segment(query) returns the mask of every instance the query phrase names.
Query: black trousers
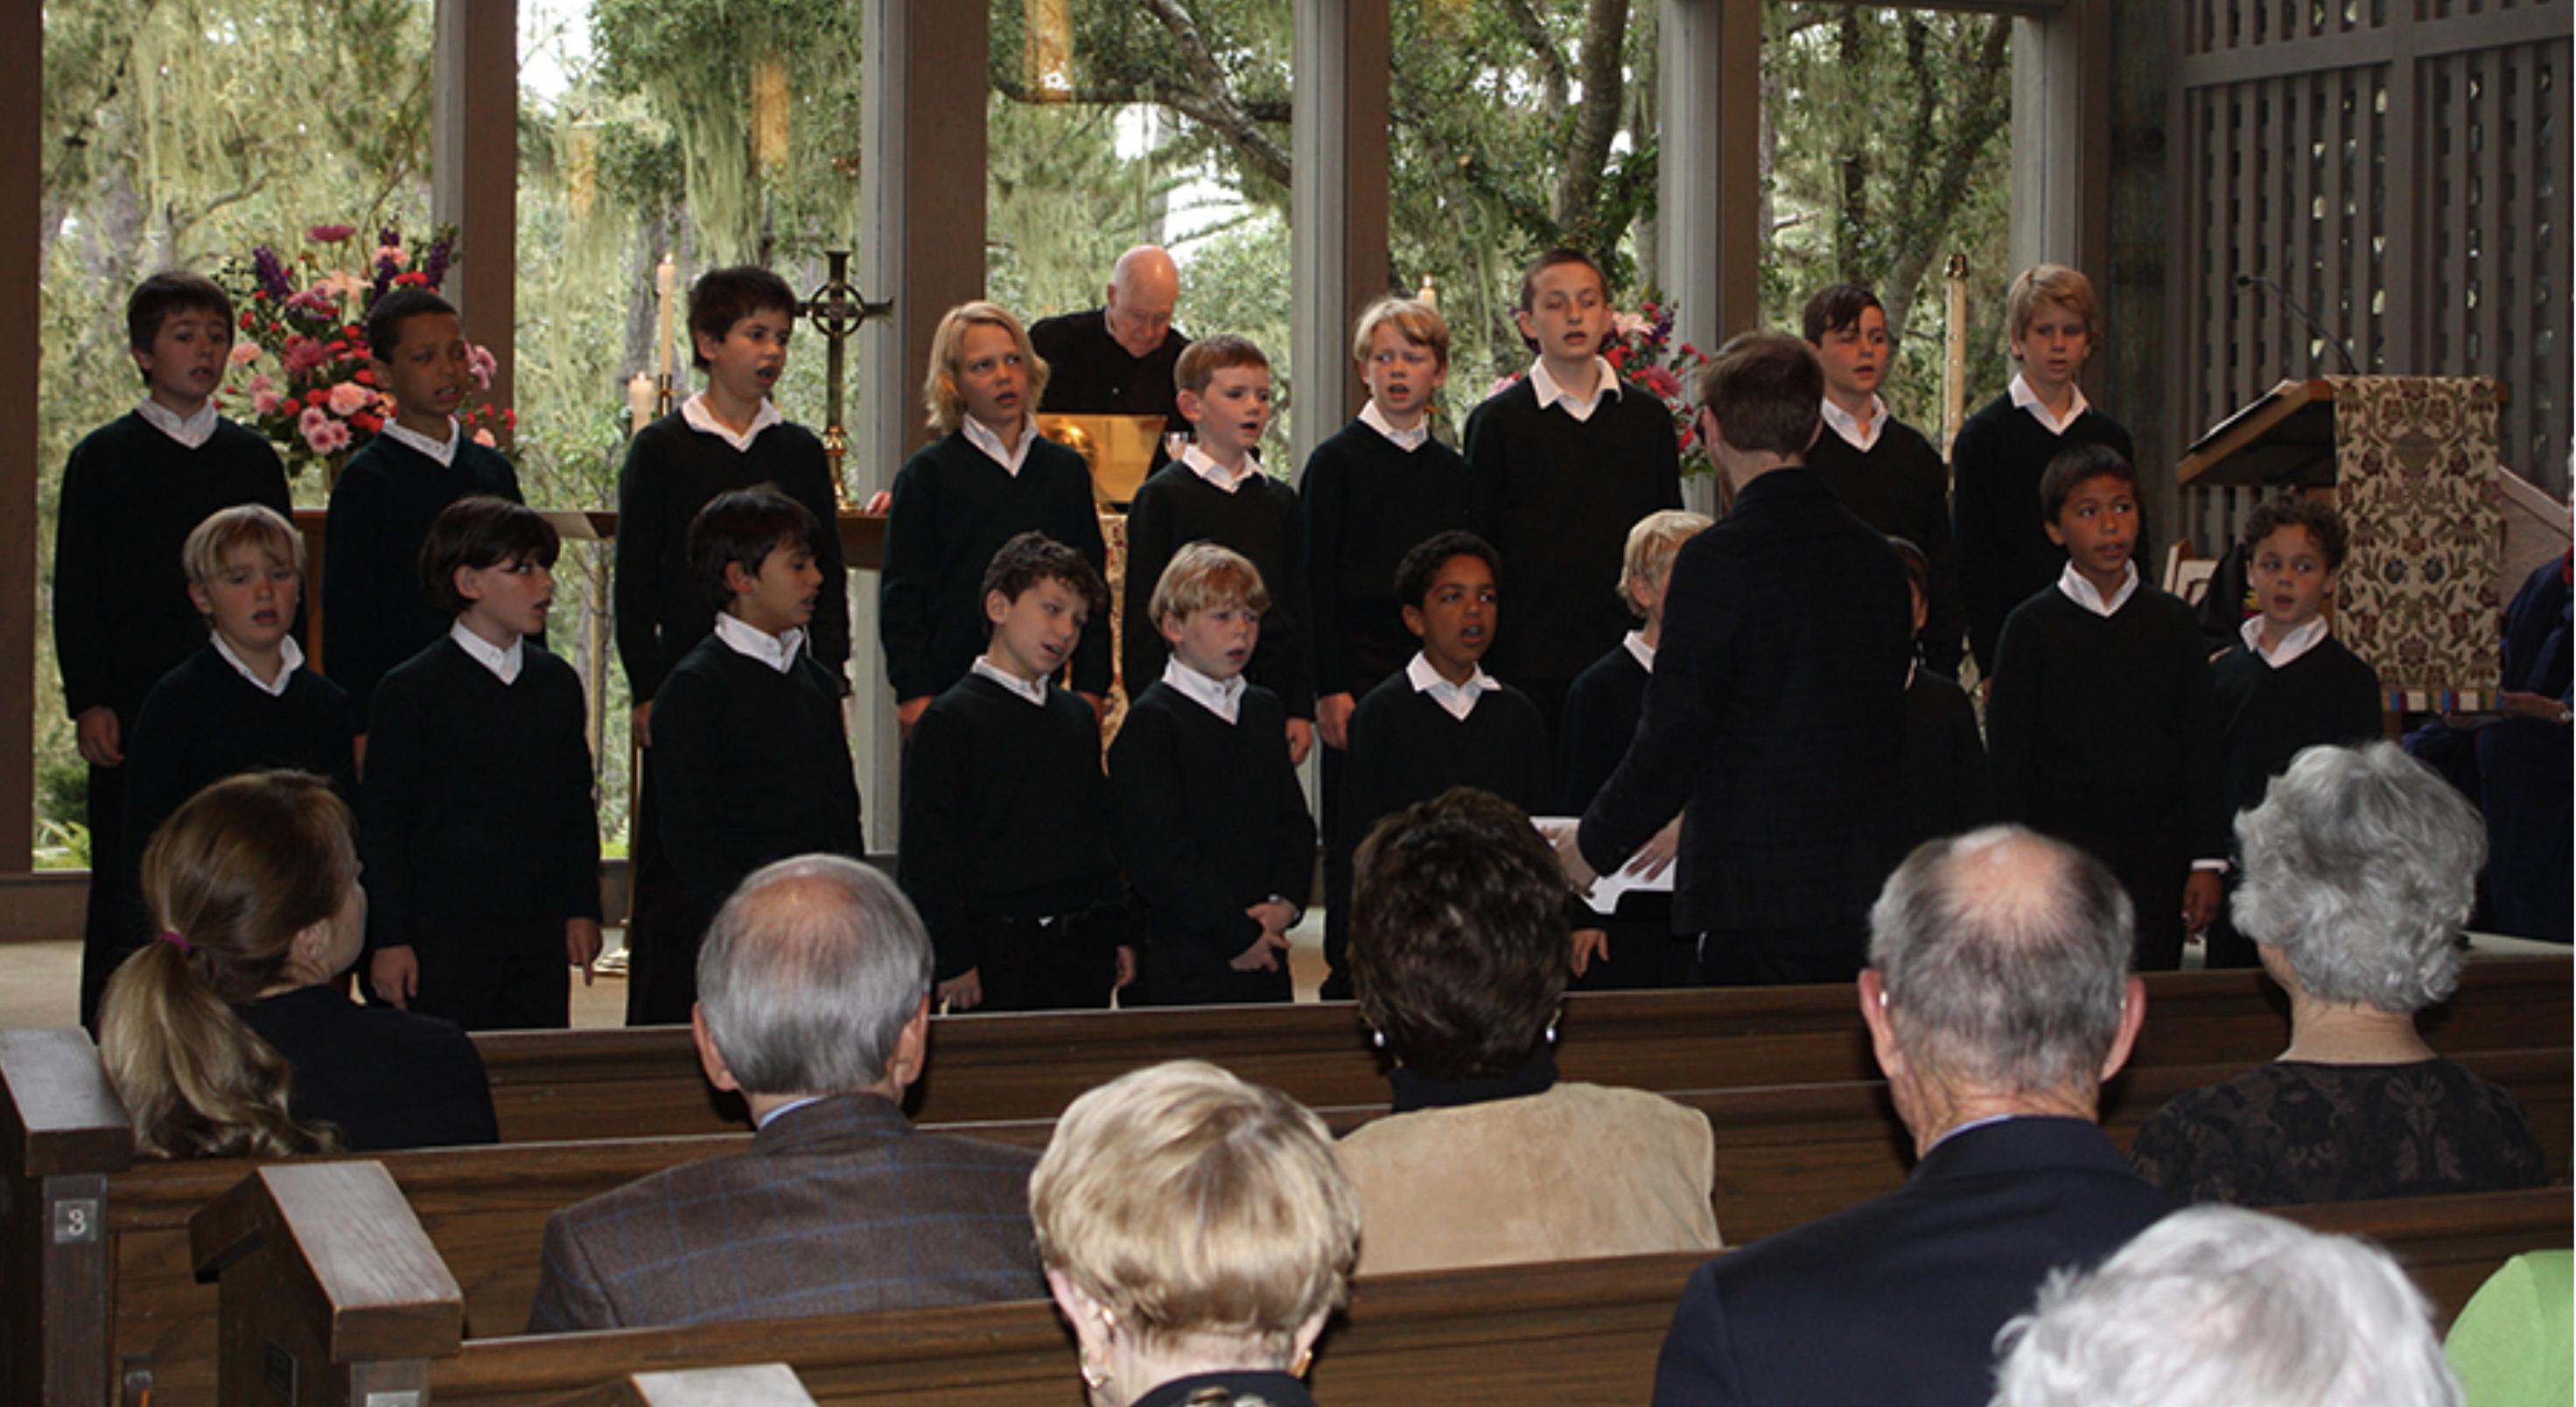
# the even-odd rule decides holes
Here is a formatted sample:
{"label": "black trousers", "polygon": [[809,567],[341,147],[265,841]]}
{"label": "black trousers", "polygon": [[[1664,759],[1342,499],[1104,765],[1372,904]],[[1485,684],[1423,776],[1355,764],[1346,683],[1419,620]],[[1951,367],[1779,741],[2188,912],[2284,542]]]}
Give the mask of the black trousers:
{"label": "black trousers", "polygon": [[461,920],[415,917],[412,923],[413,946],[420,968],[419,985],[410,1009],[450,1020],[467,1030],[568,1029],[570,968],[564,944],[565,923],[560,919]]}
{"label": "black trousers", "polygon": [[984,935],[978,975],[983,992],[979,1012],[1025,1012],[1108,1008],[1116,985],[1117,948],[1136,944],[1133,922],[1122,905],[1106,904],[1066,915],[1028,918],[978,914],[969,919]]}

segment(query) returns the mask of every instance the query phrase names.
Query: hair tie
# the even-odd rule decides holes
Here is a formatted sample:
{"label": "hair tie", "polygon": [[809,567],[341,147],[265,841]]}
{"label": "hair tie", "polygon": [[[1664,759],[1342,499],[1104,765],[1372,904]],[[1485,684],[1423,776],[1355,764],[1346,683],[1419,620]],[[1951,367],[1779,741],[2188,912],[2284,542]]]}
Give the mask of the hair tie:
{"label": "hair tie", "polygon": [[175,930],[165,929],[157,935],[158,941],[169,943],[177,947],[184,956],[193,953],[193,947],[187,938]]}

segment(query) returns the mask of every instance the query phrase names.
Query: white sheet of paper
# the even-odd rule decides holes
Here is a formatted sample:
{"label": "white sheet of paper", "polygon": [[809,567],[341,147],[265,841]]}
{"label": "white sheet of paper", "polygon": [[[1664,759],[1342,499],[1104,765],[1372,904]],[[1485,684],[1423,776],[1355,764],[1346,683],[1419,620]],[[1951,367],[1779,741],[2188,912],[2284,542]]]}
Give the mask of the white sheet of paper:
{"label": "white sheet of paper", "polygon": [[[1677,864],[1669,864],[1656,876],[1648,878],[1622,870],[1599,876],[1585,902],[1596,913],[1605,917],[1615,916],[1620,897],[1631,892],[1668,894],[1673,892]],[[1555,847],[1572,843],[1580,824],[1579,817],[1533,817],[1534,827]]]}

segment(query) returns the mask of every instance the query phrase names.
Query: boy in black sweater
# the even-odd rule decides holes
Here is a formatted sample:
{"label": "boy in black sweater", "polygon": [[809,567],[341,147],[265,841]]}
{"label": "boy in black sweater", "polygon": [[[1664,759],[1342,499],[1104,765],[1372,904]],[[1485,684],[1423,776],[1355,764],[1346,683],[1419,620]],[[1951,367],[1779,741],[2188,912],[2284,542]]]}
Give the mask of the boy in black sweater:
{"label": "boy in black sweater", "polygon": [[1671,413],[1657,396],[1622,381],[1597,350],[1612,325],[1606,280],[1595,262],[1577,250],[1557,249],[1539,256],[1523,277],[1516,316],[1521,333],[1540,353],[1527,376],[1479,405],[1465,423],[1465,458],[1475,472],[1483,502],[1477,514],[1503,559],[1513,561],[1518,609],[1514,634],[1497,648],[1496,665],[1536,704],[1552,736],[1571,679],[1622,638],[1628,623],[1616,586],[1626,533],[1648,512],[1681,508],[1677,435]]}
{"label": "boy in black sweater", "polygon": [[[2348,530],[2333,507],[2293,492],[2266,500],[2249,515],[2242,534],[2249,587],[2257,612],[2243,621],[2240,638],[2213,665],[2219,712],[2227,811],[2232,815],[2260,805],[2271,779],[2285,772],[2300,750],[2317,745],[2360,746],[2384,737],[2381,688],[2376,671],[2334,637],[2321,610],[2335,586],[2348,546]],[[2257,966],[2256,946],[2234,929],[2224,905],[2207,936],[2206,968]]]}
{"label": "boy in black sweater", "polygon": [[123,883],[123,909],[129,916],[128,952],[151,933],[139,886],[142,854],[160,825],[203,787],[229,776],[254,771],[297,770],[328,779],[345,801],[355,796],[353,728],[348,699],[333,683],[309,669],[291,631],[301,593],[301,537],[281,514],[262,505],[244,504],[215,512],[188,537],[183,553],[190,600],[205,617],[206,643],[154,686],[139,712],[128,748],[128,837],[121,857],[100,857],[99,883]]}
{"label": "boy in black sweater", "polygon": [[220,417],[211,400],[227,369],[234,328],[234,306],[221,288],[199,274],[170,270],[147,277],[131,294],[127,310],[130,349],[146,391],[136,410],[87,435],[69,456],[62,480],[50,608],[67,707],[87,769],[87,818],[94,866],[112,879],[89,887],[79,1007],[84,1025],[94,1021],[98,1000],[132,929],[128,892],[112,878],[127,849],[125,747],[147,693],[205,643],[206,624],[190,603],[182,550],[193,530],[218,509],[248,502],[291,513],[286,473],[275,449],[256,433]]}
{"label": "boy in black sweater", "polygon": [[1216,544],[1199,542],[1180,549],[1154,589],[1150,614],[1172,653],[1161,678],[1132,702],[1110,752],[1110,779],[1118,816],[1119,854],[1141,910],[1148,992],[1159,1005],[1293,1000],[1287,932],[1297,923],[1312,881],[1316,832],[1291,762],[1275,742],[1284,716],[1278,696],[1245,680],[1269,600],[1262,577],[1249,560]]}
{"label": "boy in black sweater", "polygon": [[1325,999],[1351,996],[1347,951],[1352,855],[1379,818],[1462,785],[1492,793],[1535,815],[1544,813],[1553,785],[1545,725],[1530,698],[1485,672],[1480,663],[1494,640],[1499,617],[1499,557],[1493,548],[1472,534],[1448,531],[1417,545],[1400,564],[1396,585],[1405,624],[1422,645],[1407,667],[1372,691],[1353,714],[1341,814],[1328,860]]}
{"label": "boy in black sweater", "polygon": [[1135,942],[1123,905],[1107,779],[1102,772],[1099,720],[1089,703],[1053,683],[1077,651],[1089,619],[1106,607],[1107,589],[1084,555],[1034,532],[1006,542],[987,568],[982,597],[991,641],[967,675],[932,702],[915,723],[903,768],[898,880],[919,910],[935,944],[937,997],[948,1011],[1103,1008],[1135,976]]}
{"label": "boy in black sweater", "polygon": [[[1707,516],[1671,509],[1645,517],[1629,531],[1620,586],[1641,625],[1576,678],[1567,695],[1558,748],[1557,815],[1580,817],[1618,766],[1636,732],[1660,640],[1670,570],[1683,543],[1712,525]],[[1612,915],[1587,908],[1575,911],[1574,962],[1576,986],[1585,991],[1680,986],[1687,977],[1689,948],[1673,939],[1671,893],[1630,892],[1619,895]],[[1652,874],[1671,864],[1677,854],[1680,818],[1677,814],[1625,867],[1630,873]]]}
{"label": "boy in black sweater", "polygon": [[812,852],[863,858],[860,806],[842,717],[840,678],[809,649],[808,627],[827,588],[815,545],[825,530],[800,501],[766,487],[718,495],[697,513],[689,528],[690,555],[706,600],[718,610],[712,630],[672,666],[653,702],[654,764],[661,774],[660,842],[679,886],[679,921],[648,934],[630,927],[629,1024],[685,1021],[695,1002],[697,951],[714,913],[747,874],[772,861]]}
{"label": "boy in black sweater", "polygon": [[538,512],[497,498],[472,496],[450,506],[434,521],[418,560],[419,588],[454,615],[451,632],[387,674],[380,683],[360,817],[369,898],[369,987],[376,1001],[447,1018],[467,1030],[568,1027],[570,966],[588,978],[601,946],[597,827],[583,688],[571,665],[542,651],[559,536]]}
{"label": "boy in black sweater", "polygon": [[1322,822],[1328,832],[1336,813],[1350,718],[1359,700],[1403,666],[1417,648],[1391,589],[1397,567],[1410,547],[1442,531],[1479,529],[1474,478],[1462,456],[1432,436],[1428,411],[1448,372],[1449,330],[1436,309],[1418,300],[1388,297],[1369,305],[1354,326],[1353,349],[1370,397],[1352,423],[1316,447],[1305,467],[1299,495],[1304,515],[1305,569],[1318,738],[1324,745],[1320,767]]}
{"label": "boy in black sweater", "polygon": [[[627,949],[638,957],[654,949],[691,952],[711,913],[695,913],[662,846],[662,794],[653,714],[660,687],[677,662],[708,637],[718,613],[695,567],[689,532],[696,513],[720,494],[766,485],[799,503],[820,527],[808,543],[821,579],[816,608],[801,650],[841,690],[850,644],[846,575],[837,527],[837,501],[828,457],[818,436],[786,420],[768,397],[782,371],[799,301],[783,280],[763,267],[736,266],[706,272],[690,288],[687,315],[694,365],[706,375],[706,388],[633,436],[620,480],[614,591],[618,652],[629,681],[641,776],[631,825],[633,897]],[[669,970],[670,987],[629,979],[627,1023],[631,1025],[685,1022],[693,1002],[694,974]]]}
{"label": "boy in black sweater", "polygon": [[[894,479],[878,605],[880,639],[906,736],[933,699],[961,679],[988,644],[980,583],[997,550],[1018,533],[1034,531],[1071,546],[1106,574],[1106,552],[1089,471],[1078,453],[1039,434],[1032,411],[1050,377],[1019,320],[995,303],[971,302],[949,310],[934,333],[925,395],[931,427],[946,436],[910,458]],[[1087,634],[1072,660],[1072,687],[1098,708],[1109,691],[1113,663],[1107,630]]]}
{"label": "boy in black sweater", "polygon": [[1803,310],[1804,339],[1816,355],[1824,375],[1823,430],[1804,461],[1854,515],[1883,534],[1915,544],[1928,563],[1928,618],[1917,635],[1917,655],[1930,669],[1955,679],[1963,654],[1963,616],[1949,504],[1949,474],[1939,452],[1918,430],[1893,418],[1878,391],[1894,358],[1882,304],[1866,287],[1838,283],[1813,295]]}
{"label": "boy in black sweater", "polygon": [[383,675],[450,631],[454,618],[420,590],[419,563],[422,544],[439,513],[460,498],[481,495],[519,502],[522,497],[512,464],[496,450],[468,439],[455,417],[471,373],[471,353],[453,305],[426,290],[398,287],[375,301],[366,318],[370,365],[378,389],[392,401],[395,413],[344,468],[331,494],[323,577],[326,671],[349,695],[359,723],[362,759],[375,689]]}
{"label": "boy in black sweater", "polygon": [[[2100,336],[2099,305],[2089,280],[2075,270],[2045,263],[2023,272],[2009,288],[2007,310],[2010,353],[2020,368],[2005,392],[1964,422],[1952,447],[1955,538],[1969,642],[1981,673],[1991,678],[1997,666],[1995,653],[2006,615],[2057,578],[2068,559],[2046,520],[2035,515],[2042,473],[2063,450],[2089,444],[2108,446],[2125,462],[2135,462],[2129,432],[2087,402],[2076,380]],[[2143,535],[2135,548],[2145,554]]]}
{"label": "boy in black sweater", "polygon": [[1250,680],[1279,696],[1286,708],[1284,735],[1292,765],[1302,763],[1312,744],[1315,706],[1303,609],[1304,523],[1295,489],[1265,473],[1254,455],[1269,418],[1271,392],[1268,359],[1247,339],[1224,334],[1192,343],[1181,355],[1175,372],[1180,414],[1193,426],[1194,441],[1181,458],[1153,475],[1139,490],[1128,514],[1121,665],[1126,694],[1132,702],[1160,677],[1169,652],[1150,607],[1155,584],[1180,546],[1206,540],[1230,548],[1250,560],[1266,582],[1281,583],[1263,622],[1267,642],[1250,671]]}
{"label": "boy in black sweater", "polygon": [[2003,816],[2087,849],[2117,875],[2135,903],[2138,971],[2176,969],[2187,934],[2201,930],[2217,914],[2229,822],[2222,790],[2216,697],[2195,614],[2188,605],[2142,581],[2131,555],[2140,536],[2135,471],[2124,457],[2104,445],[2077,445],[2050,463],[2039,487],[2049,535],[2069,556],[2058,583],[2033,595],[2011,614],[1998,647],[1988,710],[1989,743]]}

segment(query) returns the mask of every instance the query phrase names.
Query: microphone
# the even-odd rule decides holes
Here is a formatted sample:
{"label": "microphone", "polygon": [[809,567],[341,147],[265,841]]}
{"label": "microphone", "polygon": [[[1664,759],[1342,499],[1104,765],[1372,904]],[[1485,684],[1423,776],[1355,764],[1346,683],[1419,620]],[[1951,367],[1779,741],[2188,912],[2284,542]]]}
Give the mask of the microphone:
{"label": "microphone", "polygon": [[2331,334],[2309,310],[2292,297],[2283,287],[2269,277],[2241,272],[2234,279],[2235,286],[2241,288],[2259,286],[2270,292],[2280,303],[2299,316],[2318,336],[2336,350],[2350,374],[2357,376],[2364,374],[2350,350],[2342,340]]}

